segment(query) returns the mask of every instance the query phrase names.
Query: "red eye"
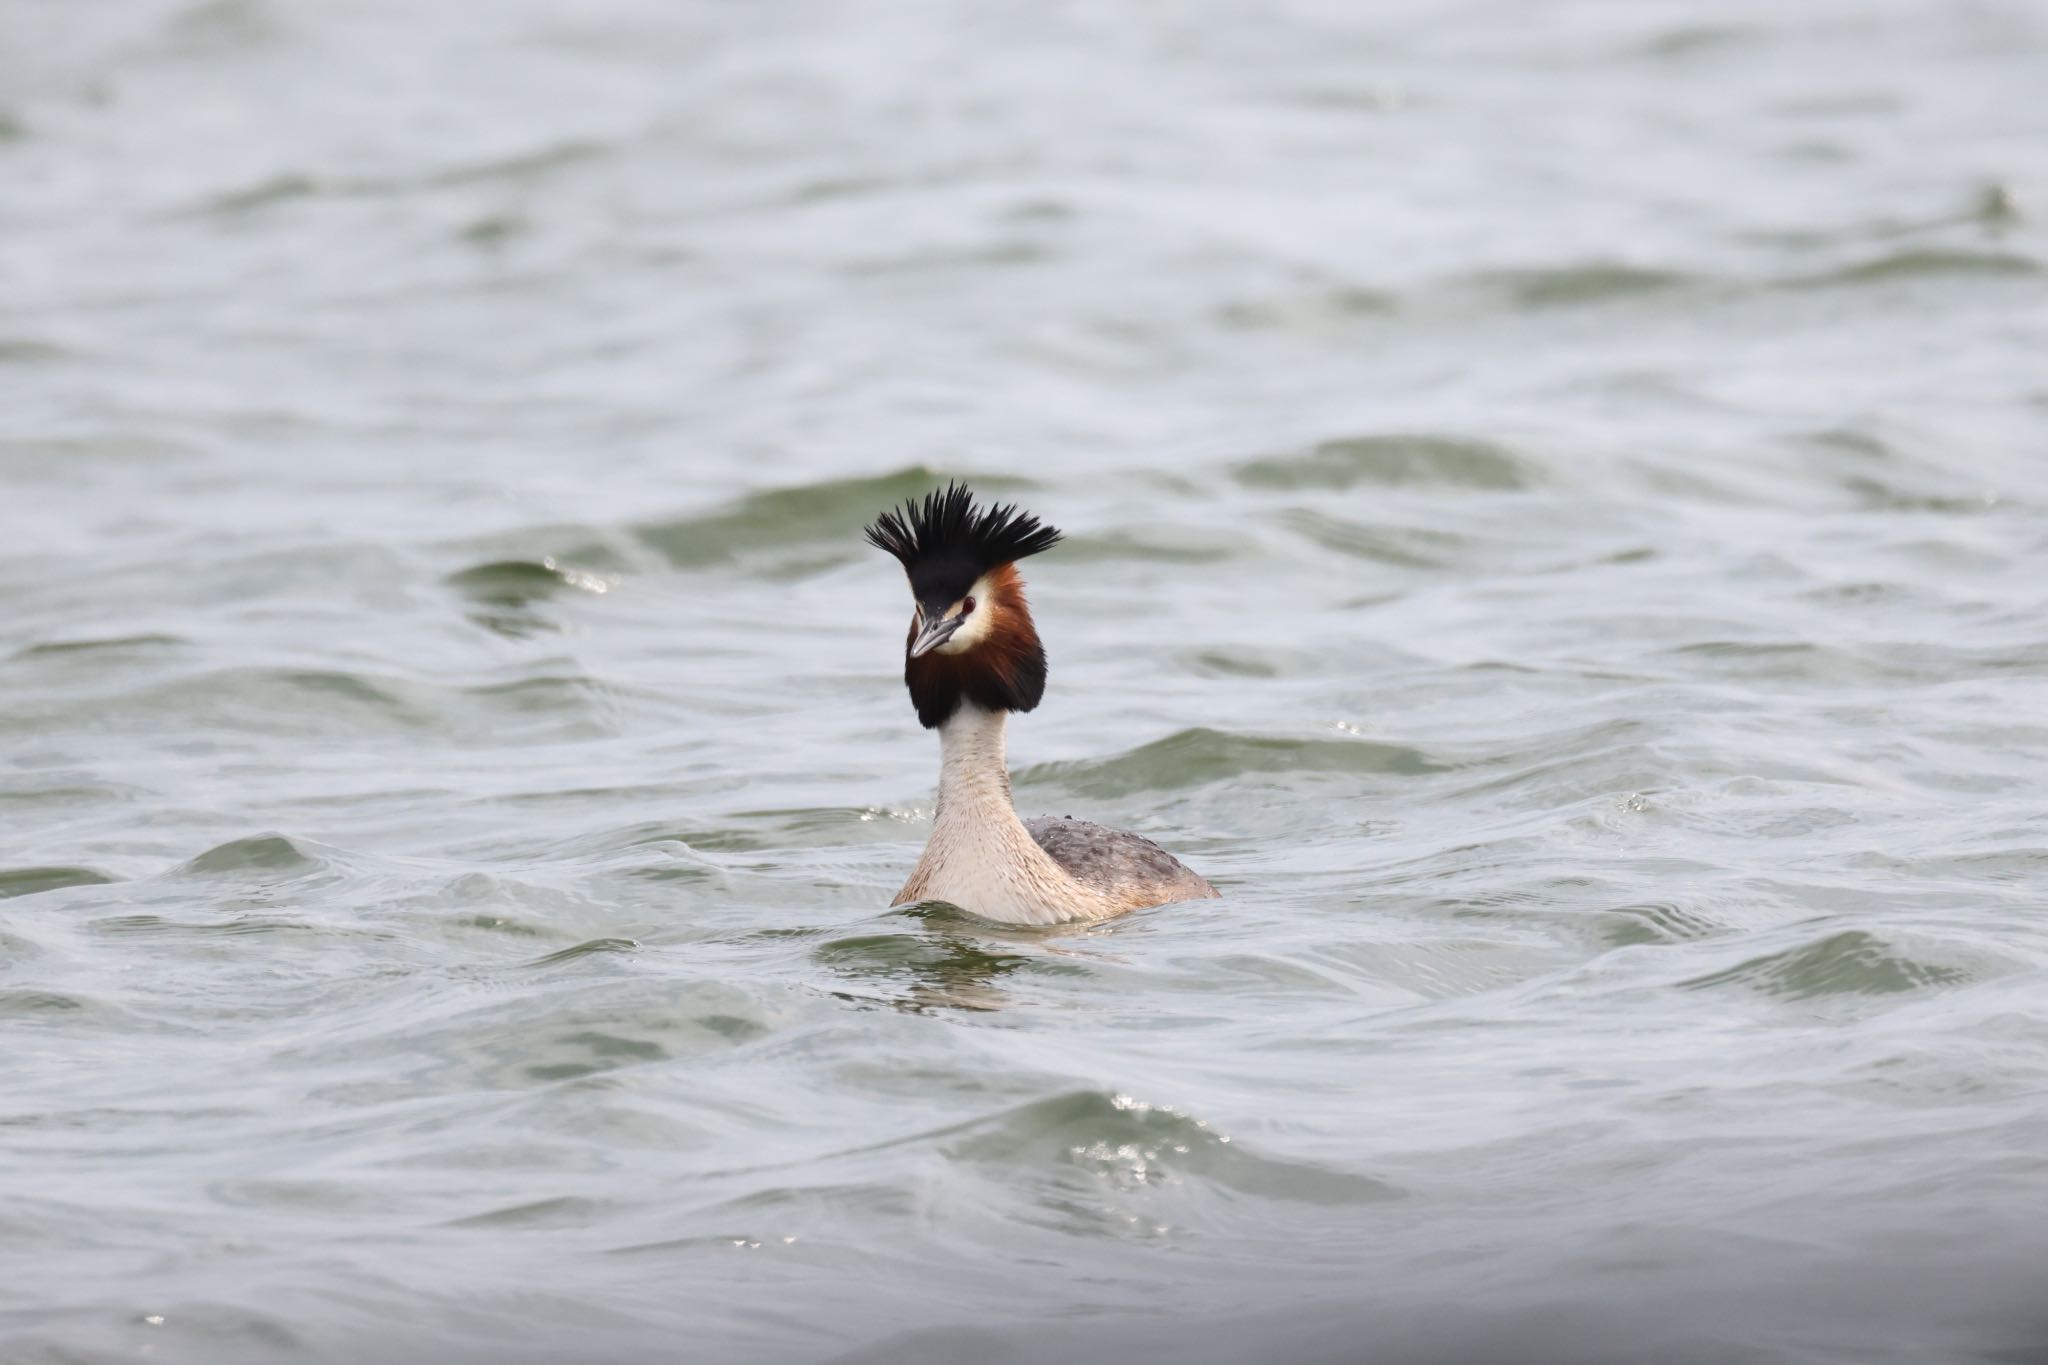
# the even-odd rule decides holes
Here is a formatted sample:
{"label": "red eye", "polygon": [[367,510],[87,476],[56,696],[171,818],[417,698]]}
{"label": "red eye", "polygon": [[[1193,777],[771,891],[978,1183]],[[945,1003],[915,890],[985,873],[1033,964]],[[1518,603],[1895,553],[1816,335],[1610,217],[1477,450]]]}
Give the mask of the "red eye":
{"label": "red eye", "polygon": [[961,609],[961,614],[963,617],[972,613],[976,605],[975,600],[972,596],[968,596],[963,601]]}

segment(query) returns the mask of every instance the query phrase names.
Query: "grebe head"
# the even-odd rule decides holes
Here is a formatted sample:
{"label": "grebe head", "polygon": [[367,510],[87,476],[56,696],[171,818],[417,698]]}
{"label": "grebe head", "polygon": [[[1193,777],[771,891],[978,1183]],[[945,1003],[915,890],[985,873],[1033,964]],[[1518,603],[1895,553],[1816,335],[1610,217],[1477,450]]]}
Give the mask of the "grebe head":
{"label": "grebe head", "polygon": [[906,646],[905,680],[922,723],[929,729],[941,725],[966,701],[988,710],[1031,711],[1043,695],[1047,666],[1014,562],[1052,547],[1062,534],[1012,505],[978,507],[970,490],[955,482],[880,515],[865,531],[867,541],[897,557],[905,569],[916,606]]}

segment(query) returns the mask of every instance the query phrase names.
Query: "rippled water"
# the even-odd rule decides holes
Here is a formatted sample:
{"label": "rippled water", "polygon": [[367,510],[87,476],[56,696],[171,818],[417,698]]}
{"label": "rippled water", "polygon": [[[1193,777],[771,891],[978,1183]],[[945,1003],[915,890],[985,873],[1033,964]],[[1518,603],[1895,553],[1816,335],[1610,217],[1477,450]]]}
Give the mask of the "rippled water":
{"label": "rippled water", "polygon": [[[2040,96],[2048,13],[2029,3],[772,4],[14,1],[0,18],[0,1246],[0,1358],[13,1361],[1828,1361],[2037,1360],[2048,1341],[2048,906],[2048,146]],[[857,527],[884,504],[959,472],[1070,531],[1029,575],[1054,667],[1047,704],[1012,730],[1020,805],[1146,831],[1216,878],[1226,897],[1051,934],[886,909],[925,833],[937,757],[896,681],[907,595]]]}

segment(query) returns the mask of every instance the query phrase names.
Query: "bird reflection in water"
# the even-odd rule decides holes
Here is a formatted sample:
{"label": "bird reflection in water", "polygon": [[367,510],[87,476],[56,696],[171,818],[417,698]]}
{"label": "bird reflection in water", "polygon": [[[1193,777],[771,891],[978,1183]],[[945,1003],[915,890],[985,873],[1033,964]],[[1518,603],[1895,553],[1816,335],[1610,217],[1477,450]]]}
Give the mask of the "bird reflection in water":
{"label": "bird reflection in water", "polygon": [[863,1005],[884,1005],[916,1014],[945,1010],[996,1011],[1011,1003],[1011,996],[996,983],[1016,973],[1039,976],[1084,974],[1082,955],[1057,941],[1093,935],[1081,927],[1029,928],[995,925],[942,902],[927,902],[890,912],[883,931],[836,938],[817,947],[813,959],[861,988],[832,992],[839,998]]}

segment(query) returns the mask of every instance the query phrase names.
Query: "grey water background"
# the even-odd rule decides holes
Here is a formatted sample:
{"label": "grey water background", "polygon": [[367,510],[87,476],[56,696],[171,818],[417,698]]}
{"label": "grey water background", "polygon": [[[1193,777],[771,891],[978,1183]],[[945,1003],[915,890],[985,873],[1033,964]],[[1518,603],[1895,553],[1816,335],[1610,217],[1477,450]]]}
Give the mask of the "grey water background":
{"label": "grey water background", "polygon": [[[4,1361],[2040,1360],[2048,1346],[2048,603],[2047,11],[2033,3],[881,3],[10,1],[0,5],[0,1292]],[[958,473],[1070,532],[1028,575],[1054,667],[1047,704],[1012,728],[1020,806],[1140,829],[1219,880],[1226,898],[1050,934],[886,909],[925,834],[937,757],[897,681],[908,596],[857,529],[876,509]]]}

